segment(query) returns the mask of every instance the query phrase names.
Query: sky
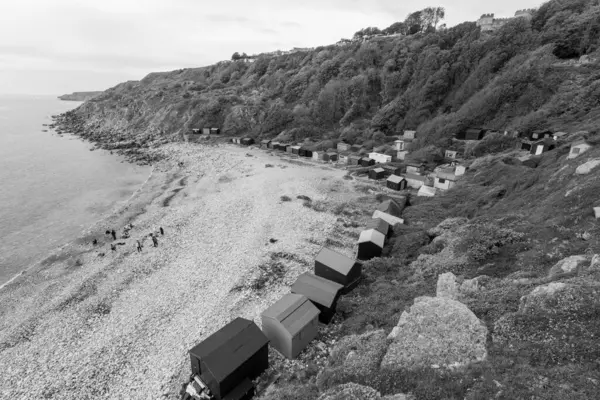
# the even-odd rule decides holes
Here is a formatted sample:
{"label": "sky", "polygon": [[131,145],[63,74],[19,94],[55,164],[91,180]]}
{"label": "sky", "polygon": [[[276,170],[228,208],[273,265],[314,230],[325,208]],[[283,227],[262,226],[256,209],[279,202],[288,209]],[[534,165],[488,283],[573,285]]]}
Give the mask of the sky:
{"label": "sky", "polygon": [[411,0],[216,0],[0,0],[0,94],[49,94],[56,95],[78,91],[104,90],[128,80],[139,80],[151,72],[203,66],[231,58],[233,52],[252,54],[270,51],[332,44],[343,38],[351,38],[354,32],[369,26],[384,28],[395,22],[404,20],[409,13],[430,6],[441,6],[446,8],[446,25],[452,26],[465,21],[476,21],[483,13],[494,13],[499,17],[512,16],[517,9],[538,7],[542,0],[505,0],[492,5],[483,0],[440,0],[436,3]]}

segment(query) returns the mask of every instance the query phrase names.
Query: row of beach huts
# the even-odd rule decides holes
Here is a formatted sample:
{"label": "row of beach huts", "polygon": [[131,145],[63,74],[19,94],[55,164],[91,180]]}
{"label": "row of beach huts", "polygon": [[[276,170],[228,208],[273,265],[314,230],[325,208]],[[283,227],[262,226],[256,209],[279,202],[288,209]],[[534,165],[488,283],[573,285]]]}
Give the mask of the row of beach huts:
{"label": "row of beach huts", "polygon": [[251,320],[238,317],[191,349],[189,353],[191,362],[191,378],[187,385],[184,399],[242,400],[253,398],[255,391],[254,380],[269,367],[269,346],[288,359],[295,359],[318,335],[319,324],[329,324],[334,316],[338,300],[357,286],[361,280],[363,262],[380,256],[396,225],[404,222],[400,216],[406,204],[406,197],[397,200],[389,199],[381,203],[358,239],[358,249],[354,259],[326,247],[321,248],[314,260],[314,271],[301,274],[291,286],[290,292],[261,313],[261,329]]}

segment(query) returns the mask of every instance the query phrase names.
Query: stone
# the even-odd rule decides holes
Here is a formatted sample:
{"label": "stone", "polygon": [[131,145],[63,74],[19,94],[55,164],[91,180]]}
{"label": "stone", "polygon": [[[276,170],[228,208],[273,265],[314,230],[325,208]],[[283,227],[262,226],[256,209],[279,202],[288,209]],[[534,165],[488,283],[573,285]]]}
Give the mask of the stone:
{"label": "stone", "polygon": [[597,254],[593,255],[590,265],[588,269],[590,271],[596,272],[600,271],[600,254]]}
{"label": "stone", "polygon": [[445,298],[417,297],[412,307],[401,315],[394,338],[385,355],[381,364],[381,368],[392,369],[413,369],[423,367],[430,367],[434,364],[444,367],[456,367],[479,361],[485,360],[487,356],[486,344],[487,328],[473,313],[467,306],[455,300]]}
{"label": "stone", "polygon": [[528,294],[520,298],[519,313],[534,312],[547,309],[546,303],[550,300],[556,297],[556,294],[567,289],[571,286],[562,282],[554,282],[537,287]]}
{"label": "stone", "polygon": [[581,255],[574,255],[576,256],[571,256],[564,259],[555,264],[549,271],[549,276],[555,276],[564,273],[577,272],[578,269],[588,262],[588,257]]}
{"label": "stone", "polygon": [[588,174],[595,168],[600,165],[600,159],[595,159],[590,161],[589,161],[577,167],[576,171],[576,174],[580,175],[584,175]]}
{"label": "stone", "polygon": [[475,293],[479,291],[485,287],[487,283],[491,281],[490,277],[486,275],[482,275],[472,279],[464,280],[460,286],[459,292],[464,295],[464,294],[468,294]]}
{"label": "stone", "polygon": [[442,298],[446,298],[456,300],[459,298],[459,293],[458,286],[456,280],[456,276],[450,272],[439,274],[437,284],[436,297]]}
{"label": "stone", "polygon": [[381,396],[379,392],[372,388],[367,386],[363,386],[355,383],[346,383],[335,387],[328,390],[319,397],[318,400],[381,400]]}

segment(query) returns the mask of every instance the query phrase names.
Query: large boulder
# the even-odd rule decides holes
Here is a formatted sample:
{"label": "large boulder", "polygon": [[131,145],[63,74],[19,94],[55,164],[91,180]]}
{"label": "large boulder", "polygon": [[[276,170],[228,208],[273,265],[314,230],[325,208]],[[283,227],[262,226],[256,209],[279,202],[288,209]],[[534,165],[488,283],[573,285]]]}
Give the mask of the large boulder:
{"label": "large boulder", "polygon": [[537,287],[533,290],[528,295],[521,297],[520,301],[519,310],[520,313],[526,313],[534,310],[541,311],[539,310],[550,311],[550,308],[560,294],[560,293],[570,288],[570,285],[560,282],[554,282],[543,285]]}
{"label": "large boulder", "polygon": [[446,298],[418,297],[411,308],[402,314],[397,326],[389,337],[393,341],[383,359],[381,367],[392,369],[410,369],[435,366],[444,367],[454,367],[484,360],[487,356],[486,344],[487,328],[465,305],[457,301]]}
{"label": "large boulder", "polygon": [[372,388],[367,386],[363,386],[355,383],[348,383],[339,385],[328,390],[319,397],[318,400],[381,400],[381,396],[379,392]]}
{"label": "large boulder", "polygon": [[576,272],[582,267],[588,264],[589,260],[586,256],[580,255],[574,255],[576,256],[571,256],[564,259],[555,264],[549,271],[549,276],[555,276],[564,273]]}
{"label": "large boulder", "polygon": [[576,174],[580,175],[584,175],[588,174],[594,169],[598,166],[600,165],[600,159],[596,159],[589,161],[577,167],[576,171]]}
{"label": "large boulder", "polygon": [[464,302],[464,300],[470,296],[474,295],[488,286],[492,279],[489,276],[483,275],[470,279],[466,280],[456,277],[452,272],[446,272],[438,276],[436,295],[436,297],[447,298]]}

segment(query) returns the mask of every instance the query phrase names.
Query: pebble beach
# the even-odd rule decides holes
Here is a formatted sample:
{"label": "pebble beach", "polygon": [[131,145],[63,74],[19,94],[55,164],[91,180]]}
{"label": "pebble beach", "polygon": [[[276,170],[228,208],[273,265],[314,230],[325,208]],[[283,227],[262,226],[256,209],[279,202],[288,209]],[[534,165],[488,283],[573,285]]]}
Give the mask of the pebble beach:
{"label": "pebble beach", "polygon": [[[341,170],[291,162],[256,148],[242,148],[225,144],[207,146],[179,142],[154,149],[162,156],[147,182],[129,201],[83,234],[79,239],[65,246],[0,290],[0,399],[52,398],[57,399],[177,399],[181,385],[189,375],[189,349],[237,316],[260,322],[260,313],[285,293],[298,275],[311,269],[314,256],[335,226],[337,216],[305,207],[298,195],[333,204],[351,200],[357,196]],[[284,273],[259,285],[255,284],[276,253],[285,267]],[[153,232],[158,235],[158,247],[154,247],[148,234]],[[117,241],[105,233],[107,229],[116,229]],[[137,240],[143,243],[142,252],[136,250]],[[111,251],[110,244],[116,244],[117,251]]]}

